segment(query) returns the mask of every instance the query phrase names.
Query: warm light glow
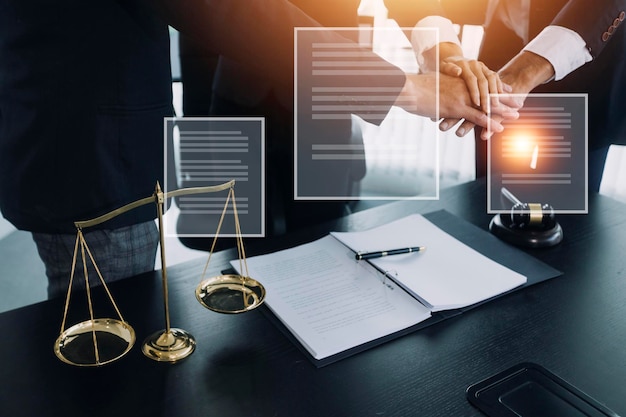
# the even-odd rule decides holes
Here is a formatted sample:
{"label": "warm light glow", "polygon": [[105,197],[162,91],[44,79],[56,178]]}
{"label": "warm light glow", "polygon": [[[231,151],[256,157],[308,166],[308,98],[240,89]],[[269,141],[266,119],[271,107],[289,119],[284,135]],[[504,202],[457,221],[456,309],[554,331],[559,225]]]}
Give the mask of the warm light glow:
{"label": "warm light glow", "polygon": [[532,142],[531,138],[527,135],[523,134],[519,134],[521,135],[516,136],[513,141],[515,152],[523,155],[531,152],[531,148]]}
{"label": "warm light glow", "polygon": [[529,130],[519,131],[513,132],[509,135],[505,136],[506,140],[503,144],[502,153],[503,157],[515,159],[516,163],[525,166],[530,166],[531,169],[536,170],[537,168],[539,156],[539,144],[540,142],[534,132]]}

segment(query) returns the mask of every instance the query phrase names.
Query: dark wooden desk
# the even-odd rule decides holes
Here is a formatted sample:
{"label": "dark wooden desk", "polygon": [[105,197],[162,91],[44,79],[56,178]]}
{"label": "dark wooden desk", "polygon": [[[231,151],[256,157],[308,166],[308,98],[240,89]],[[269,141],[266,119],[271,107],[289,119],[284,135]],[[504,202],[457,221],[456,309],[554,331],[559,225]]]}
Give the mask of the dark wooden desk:
{"label": "dark wooden desk", "polygon": [[[532,361],[543,365],[620,414],[626,413],[626,206],[604,197],[591,195],[588,215],[559,216],[566,235],[563,242],[555,248],[528,251],[563,272],[562,276],[500,298],[468,312],[318,370],[258,310],[241,315],[221,315],[204,309],[195,299],[194,290],[200,279],[202,260],[169,269],[172,325],[189,331],[197,338],[198,348],[188,359],[176,364],[157,363],[144,357],[138,347],[146,336],[164,327],[160,279],[157,273],[130,279],[110,286],[126,320],[137,330],[138,344],[123,359],[100,368],[77,368],[61,363],[51,349],[58,334],[63,310],[63,300],[54,300],[1,314],[0,373],[0,414],[4,416],[296,416],[481,416],[464,397],[467,386],[520,362]],[[399,202],[354,214],[331,227],[350,229],[371,227],[413,212],[427,212],[442,207],[486,230],[491,216],[485,214],[485,189],[481,181],[442,191],[440,201]],[[304,242],[326,233],[325,227],[312,232],[264,242],[247,240],[248,255]],[[226,264],[229,254],[220,253],[212,259],[214,270]]]}

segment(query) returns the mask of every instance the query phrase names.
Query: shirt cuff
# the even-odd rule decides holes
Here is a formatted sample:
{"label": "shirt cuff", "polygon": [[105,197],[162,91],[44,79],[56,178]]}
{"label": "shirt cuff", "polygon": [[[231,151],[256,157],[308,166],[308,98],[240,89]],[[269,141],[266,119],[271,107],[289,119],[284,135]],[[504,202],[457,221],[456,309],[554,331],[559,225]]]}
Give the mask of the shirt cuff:
{"label": "shirt cuff", "polygon": [[548,26],[524,47],[524,50],[537,54],[548,60],[552,65],[555,71],[555,75],[554,80],[560,80],[572,72],[593,59],[586,47],[586,43],[580,35],[573,30],[560,26]]}
{"label": "shirt cuff", "polygon": [[429,16],[422,19],[416,24],[411,33],[411,42],[417,61],[420,66],[424,63],[423,53],[427,50],[442,42],[451,42],[460,46],[460,42],[453,25],[450,20],[439,16]]}

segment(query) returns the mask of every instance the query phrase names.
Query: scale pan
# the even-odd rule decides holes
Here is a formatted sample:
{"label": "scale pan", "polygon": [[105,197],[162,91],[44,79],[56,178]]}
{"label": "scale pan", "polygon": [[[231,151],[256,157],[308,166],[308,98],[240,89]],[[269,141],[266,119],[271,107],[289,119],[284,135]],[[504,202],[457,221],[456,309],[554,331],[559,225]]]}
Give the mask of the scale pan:
{"label": "scale pan", "polygon": [[210,310],[222,313],[228,313],[232,314],[246,312],[254,309],[263,303],[265,296],[265,288],[257,281],[249,277],[233,274],[227,274],[214,277],[203,280],[196,289],[196,297],[201,304]]}
{"label": "scale pan", "polygon": [[134,330],[128,323],[114,319],[105,318],[84,321],[74,325],[62,332],[55,342],[54,349],[55,355],[62,361],[69,364],[83,367],[94,366],[100,366],[115,361],[130,351],[136,339]]}

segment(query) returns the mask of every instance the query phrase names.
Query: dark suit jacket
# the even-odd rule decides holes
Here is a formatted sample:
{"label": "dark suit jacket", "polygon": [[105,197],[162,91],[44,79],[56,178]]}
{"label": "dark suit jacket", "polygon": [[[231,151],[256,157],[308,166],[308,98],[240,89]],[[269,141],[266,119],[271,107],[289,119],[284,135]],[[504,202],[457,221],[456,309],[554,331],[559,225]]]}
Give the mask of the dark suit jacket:
{"label": "dark suit jacket", "polygon": [[[219,60],[213,87],[214,95],[212,113],[218,115],[256,114],[266,117],[267,135],[267,146],[268,188],[269,200],[280,199],[288,224],[297,211],[315,223],[317,214],[322,218],[337,217],[342,209],[341,202],[327,209],[336,212],[323,215],[319,207],[312,206],[313,213],[305,213],[312,205],[292,203],[294,186],[292,179],[297,176],[299,195],[309,198],[346,197],[355,194],[359,188],[355,185],[365,174],[365,161],[357,159],[347,162],[311,160],[311,147],[323,143],[363,145],[361,134],[354,135],[351,120],[303,120],[299,121],[298,150],[298,176],[294,174],[293,153],[294,134],[293,93],[283,96],[279,87],[269,79],[254,72],[246,62],[238,62],[223,56]],[[325,27],[357,27],[357,11],[360,0],[289,0],[292,4],[302,10]],[[364,77],[363,84],[368,85],[373,82]],[[267,211],[271,213],[278,208],[269,206]]]}
{"label": "dark suit jacket", "polygon": [[[43,232],[74,232],[73,221],[94,217],[150,194],[163,174],[163,117],[172,114],[168,24],[202,41],[212,50],[236,60],[244,60],[288,92],[292,88],[293,68],[292,53],[294,26],[316,26],[318,24],[285,0],[95,0],[86,2],[78,0],[0,0],[0,207],[4,216],[20,229]],[[106,223],[106,227],[117,227],[155,218],[154,207],[146,206]],[[405,80],[400,70],[395,85],[399,91]]]}
{"label": "dark suit jacket", "polygon": [[[163,116],[172,115],[168,28],[163,22],[135,1],[97,1],[0,0],[0,206],[5,217],[20,229],[42,232],[74,232],[73,221],[89,219],[152,192],[163,171]],[[154,207],[146,206],[106,224],[111,227],[154,219]]]}
{"label": "dark suit jacket", "polygon": [[[539,86],[533,92],[578,93],[588,93],[588,144],[590,152],[605,147],[612,143],[626,144],[626,120],[623,109],[624,98],[626,94],[626,30],[622,22],[626,8],[626,0],[607,0],[599,2],[593,2],[589,0],[552,0],[550,1],[531,1],[529,33],[531,39],[548,25],[557,25],[571,29],[578,33],[584,40],[593,60],[569,74],[564,79]],[[498,68],[511,58],[522,46],[521,40],[496,20],[486,30],[480,59],[493,68]],[[602,172],[590,172],[590,177],[597,178]],[[593,164],[590,169],[601,170],[602,165]],[[486,164],[479,160],[479,168]],[[478,145],[482,146],[487,145],[479,140]],[[485,155],[480,151],[477,155]]]}
{"label": "dark suit jacket", "polygon": [[[291,109],[293,105],[293,98],[291,92],[286,93],[282,90],[282,86],[275,81],[261,74],[251,66],[251,60],[236,60],[222,55],[219,62],[213,87],[214,92],[223,97],[227,97],[233,102],[243,106],[252,107],[257,105],[273,91],[278,97],[284,107]],[[294,6],[301,10],[321,25],[327,27],[357,27],[357,11],[359,0],[289,0]]]}

